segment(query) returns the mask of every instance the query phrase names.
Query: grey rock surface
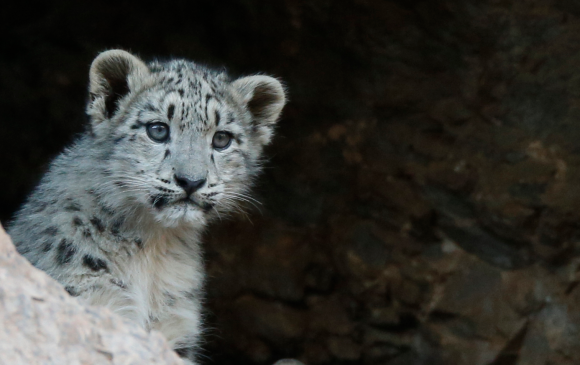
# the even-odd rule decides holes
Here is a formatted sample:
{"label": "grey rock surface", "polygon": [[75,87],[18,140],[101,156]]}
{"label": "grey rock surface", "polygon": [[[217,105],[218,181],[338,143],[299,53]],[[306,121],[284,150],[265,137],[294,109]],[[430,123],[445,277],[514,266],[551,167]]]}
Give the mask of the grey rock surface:
{"label": "grey rock surface", "polygon": [[142,365],[147,364],[182,365],[182,361],[169,347],[161,334],[154,332],[149,333],[104,308],[86,307],[80,304],[76,299],[69,296],[59,284],[43,272],[36,269],[25,259],[18,254],[8,236],[0,225],[0,365],[65,365],[79,365],[83,364],[100,365]]}

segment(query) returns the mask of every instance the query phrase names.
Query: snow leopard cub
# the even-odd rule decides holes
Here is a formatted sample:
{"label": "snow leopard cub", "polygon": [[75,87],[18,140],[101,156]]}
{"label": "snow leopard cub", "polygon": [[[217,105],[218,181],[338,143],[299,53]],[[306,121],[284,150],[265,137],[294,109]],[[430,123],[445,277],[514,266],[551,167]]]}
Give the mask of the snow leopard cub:
{"label": "snow leopard cub", "polygon": [[88,304],[105,306],[145,327],[162,332],[176,351],[190,363],[195,363],[195,347],[201,331],[200,307],[203,294],[204,273],[199,238],[207,223],[231,210],[237,201],[245,199],[252,179],[259,171],[260,157],[264,146],[270,142],[275,124],[285,103],[285,92],[279,81],[271,77],[260,75],[231,80],[222,72],[213,71],[185,60],[145,63],[135,56],[122,50],[112,50],[99,54],[90,67],[90,100],[87,107],[90,123],[88,130],[53,162],[37,188],[17,214],[9,230],[19,252],[37,267],[45,271],[65,286],[68,292]]}

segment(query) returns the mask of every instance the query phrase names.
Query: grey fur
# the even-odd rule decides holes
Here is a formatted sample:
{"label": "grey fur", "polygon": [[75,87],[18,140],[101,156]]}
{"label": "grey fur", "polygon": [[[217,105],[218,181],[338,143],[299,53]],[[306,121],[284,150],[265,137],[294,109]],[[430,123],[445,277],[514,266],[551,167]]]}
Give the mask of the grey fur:
{"label": "grey fur", "polygon": [[[62,283],[70,293],[89,304],[103,305],[149,329],[156,329],[164,333],[172,346],[192,362],[201,330],[201,307],[204,276],[200,245],[200,235],[208,222],[235,209],[237,201],[251,199],[246,195],[252,180],[259,171],[263,146],[270,142],[274,126],[285,103],[284,89],[276,79],[266,76],[252,76],[231,81],[226,74],[210,70],[185,60],[146,63],[124,51],[114,50],[101,53],[92,64],[90,74],[90,101],[86,109],[91,121],[90,129],[54,160],[40,184],[17,214],[9,231],[19,251],[35,265]],[[168,123],[170,130],[169,141],[162,143],[153,141],[147,134],[146,127],[151,122]],[[192,180],[206,179],[204,185],[188,197],[173,177],[177,174]],[[234,137],[230,147],[222,151],[212,148],[212,138],[217,131],[226,131]]]}

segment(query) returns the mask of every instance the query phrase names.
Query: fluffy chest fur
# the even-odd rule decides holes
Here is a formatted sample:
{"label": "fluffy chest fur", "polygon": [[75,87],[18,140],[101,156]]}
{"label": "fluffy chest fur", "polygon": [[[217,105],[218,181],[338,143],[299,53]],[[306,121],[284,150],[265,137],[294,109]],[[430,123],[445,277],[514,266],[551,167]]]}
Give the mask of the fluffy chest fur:
{"label": "fluffy chest fur", "polygon": [[105,306],[122,315],[133,320],[148,329],[155,329],[163,332],[173,348],[190,347],[199,334],[201,321],[201,305],[204,274],[198,243],[190,238],[187,240],[170,233],[155,236],[143,244],[143,249],[125,258],[120,262],[115,262],[114,268],[100,278],[99,283],[93,284],[93,290],[80,293],[81,297],[87,304]]}

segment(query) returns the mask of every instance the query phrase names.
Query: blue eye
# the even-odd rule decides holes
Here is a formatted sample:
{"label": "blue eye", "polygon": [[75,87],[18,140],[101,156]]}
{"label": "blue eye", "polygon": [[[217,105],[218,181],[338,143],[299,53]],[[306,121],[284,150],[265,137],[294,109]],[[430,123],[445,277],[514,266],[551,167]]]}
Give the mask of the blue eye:
{"label": "blue eye", "polygon": [[160,122],[148,123],[146,127],[147,134],[152,141],[159,142],[165,142],[169,137],[169,127],[167,124]]}
{"label": "blue eye", "polygon": [[213,135],[212,143],[213,147],[218,150],[224,150],[228,148],[231,144],[232,139],[232,135],[230,133],[226,132],[216,132],[214,136]]}

